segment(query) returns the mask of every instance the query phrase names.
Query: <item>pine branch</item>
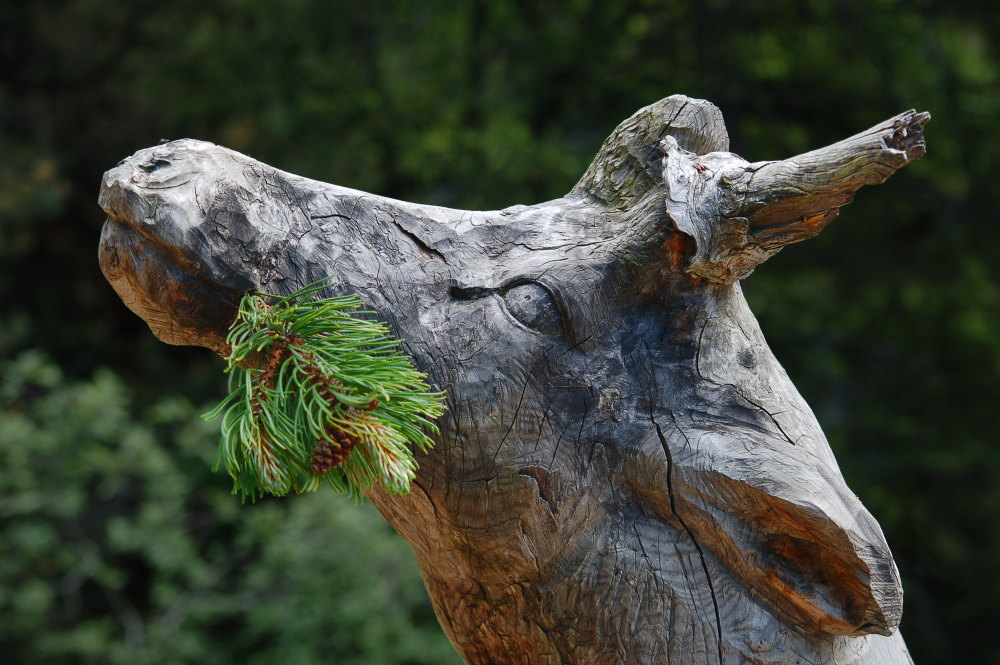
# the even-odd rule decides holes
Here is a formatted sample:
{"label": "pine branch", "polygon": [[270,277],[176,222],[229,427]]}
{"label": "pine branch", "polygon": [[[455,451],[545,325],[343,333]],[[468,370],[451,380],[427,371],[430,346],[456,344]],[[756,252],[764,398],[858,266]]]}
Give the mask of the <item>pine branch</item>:
{"label": "pine branch", "polygon": [[377,482],[393,493],[408,493],[417,466],[410,446],[426,450],[434,445],[427,432],[437,433],[433,420],[443,412],[444,393],[430,391],[424,375],[414,368],[384,324],[358,317],[368,314],[357,295],[323,299],[318,296],[331,282],[324,279],[286,297],[250,293],[244,297],[226,340],[231,348],[228,359],[229,395],[204,417],[209,420],[221,419],[221,438],[215,468],[223,464],[234,481],[233,492],[253,500],[267,493],[277,495],[316,490],[324,479],[336,491],[358,499]]}

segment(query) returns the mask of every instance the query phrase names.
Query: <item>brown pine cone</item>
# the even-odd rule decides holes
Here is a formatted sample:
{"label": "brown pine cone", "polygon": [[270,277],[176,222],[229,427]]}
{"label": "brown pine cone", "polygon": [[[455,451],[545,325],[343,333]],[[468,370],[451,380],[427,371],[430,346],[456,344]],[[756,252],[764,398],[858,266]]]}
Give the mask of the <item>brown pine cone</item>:
{"label": "brown pine cone", "polygon": [[278,341],[273,345],[270,355],[261,375],[261,382],[269,389],[273,389],[275,377],[282,364],[289,354],[288,349],[288,345],[282,341]]}
{"label": "brown pine cone", "polygon": [[329,442],[324,440],[315,443],[310,461],[311,471],[316,475],[320,475],[335,467],[338,462],[339,453],[339,449]]}
{"label": "brown pine cone", "polygon": [[340,465],[350,455],[358,440],[349,434],[332,426],[328,426],[327,431],[333,441],[321,440],[315,444],[310,461],[311,470],[315,475],[320,475]]}

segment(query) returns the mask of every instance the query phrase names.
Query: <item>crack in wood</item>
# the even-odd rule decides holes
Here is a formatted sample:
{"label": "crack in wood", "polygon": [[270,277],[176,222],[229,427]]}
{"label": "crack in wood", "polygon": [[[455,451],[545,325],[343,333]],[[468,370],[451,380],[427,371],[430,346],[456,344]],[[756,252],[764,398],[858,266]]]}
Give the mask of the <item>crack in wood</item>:
{"label": "crack in wood", "polygon": [[[718,657],[720,665],[724,664],[723,649],[723,636],[721,615],[715,590],[704,552],[702,548],[691,529],[677,510],[673,482],[674,466],[673,457],[670,451],[669,444],[659,424],[653,419],[653,423],[667,461],[667,488],[670,504],[670,509],[696,549],[704,572],[706,581],[711,595],[716,624]],[[671,416],[674,420],[675,429],[687,440],[687,436],[677,425],[674,415],[671,412]]]}

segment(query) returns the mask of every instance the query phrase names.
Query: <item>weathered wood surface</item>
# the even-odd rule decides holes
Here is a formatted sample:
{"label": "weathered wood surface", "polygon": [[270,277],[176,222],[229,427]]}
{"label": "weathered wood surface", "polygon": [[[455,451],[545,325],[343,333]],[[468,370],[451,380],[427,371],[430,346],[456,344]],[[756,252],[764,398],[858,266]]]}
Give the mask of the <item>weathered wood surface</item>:
{"label": "weathered wood surface", "polygon": [[817,421],[770,351],[737,283],[781,247],[817,233],[861,185],[878,183],[923,152],[923,114],[907,112],[843,142],[786,161],[750,163],[731,153],[721,114],[708,102],[675,95],[642,110],[616,128],[579,184],[564,199],[488,212],[462,211],[397,201],[288,174],[213,144],[184,139],[138,152],[105,174],[100,201],[108,216],[100,247],[101,266],[121,297],[165,342],[224,350],[224,333],[238,297],[249,288],[284,294],[332,273],[390,323],[419,367],[450,396],[437,448],[419,457],[420,471],[411,494],[401,497],[372,492],[371,500],[414,549],[442,626],[467,662],[474,665],[816,663],[891,665],[912,663],[897,631],[903,597],[896,568],[878,525],[845,484]]}

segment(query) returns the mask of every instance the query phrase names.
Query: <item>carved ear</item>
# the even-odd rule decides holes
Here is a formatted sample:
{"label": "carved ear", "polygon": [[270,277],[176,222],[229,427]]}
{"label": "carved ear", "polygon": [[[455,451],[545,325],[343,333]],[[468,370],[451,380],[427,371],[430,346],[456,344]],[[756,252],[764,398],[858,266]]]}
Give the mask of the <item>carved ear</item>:
{"label": "carved ear", "polygon": [[751,593],[789,623],[804,631],[853,636],[868,634],[891,635],[901,617],[902,591],[896,567],[878,524],[846,486],[838,472],[805,448],[749,427],[714,421],[702,413],[697,420],[655,428],[646,451],[655,457],[654,444],[667,456],[666,470],[654,471],[650,458],[640,462],[638,476],[631,485],[639,494],[644,508],[691,536],[702,550],[710,551]]}
{"label": "carved ear", "polygon": [[671,136],[681,148],[696,154],[728,150],[729,138],[720,110],[709,102],[680,95],[673,95],[641,109],[620,124],[604,142],[586,173],[568,195],[593,198],[619,209],[628,210],[651,189],[662,185],[662,152],[658,145],[665,136]]}
{"label": "carved ear", "polygon": [[[878,524],[832,470],[821,464],[786,463],[776,472],[752,476],[736,473],[736,465],[711,470],[677,467],[674,485],[682,498],[678,510],[685,514],[687,527],[728,566],[729,570],[758,596],[796,626],[827,633],[859,636],[870,633],[890,636],[901,618],[902,590],[893,559]],[[739,460],[740,469],[752,468],[749,460]]]}

